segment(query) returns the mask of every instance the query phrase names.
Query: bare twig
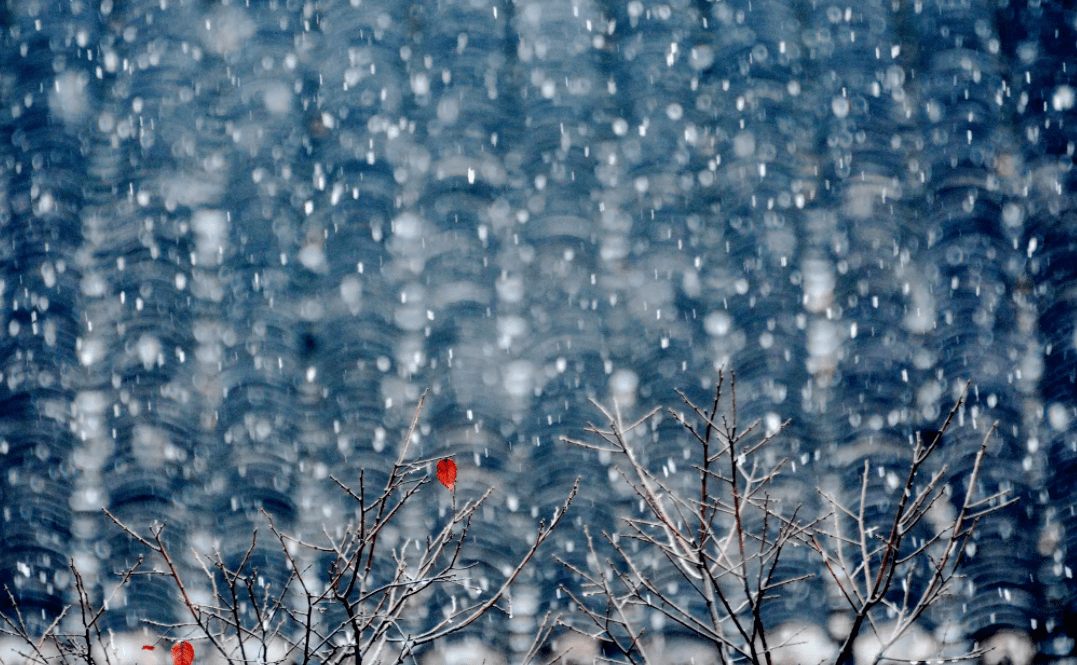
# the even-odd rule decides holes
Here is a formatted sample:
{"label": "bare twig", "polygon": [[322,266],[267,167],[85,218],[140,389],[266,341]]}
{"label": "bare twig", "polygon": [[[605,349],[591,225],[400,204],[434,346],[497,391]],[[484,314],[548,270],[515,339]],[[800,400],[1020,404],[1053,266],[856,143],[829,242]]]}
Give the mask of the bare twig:
{"label": "bare twig", "polygon": [[[868,623],[881,644],[876,661],[891,660],[883,656],[915,623],[927,609],[943,598],[956,575],[963,553],[980,517],[1011,504],[1003,491],[978,501],[972,496],[990,438],[994,434],[997,423],[987,431],[976,455],[966,492],[956,516],[950,524],[911,548],[905,548],[906,536],[926,518],[927,512],[943,494],[942,482],[947,468],[934,472],[920,489],[915,489],[925,464],[938,449],[942,438],[963,403],[969,387],[968,382],[939,431],[927,441],[919,435],[913,447],[910,464],[896,509],[885,534],[875,532],[865,516],[870,463],[865,460],[858,503],[855,511],[832,497],[825,497],[835,508],[833,533],[814,533],[809,543],[821,555],[827,570],[854,614],[850,630],[840,647],[836,662],[840,665],[853,663],[853,645]],[[910,567],[904,575],[910,579],[920,564],[928,571],[926,586],[915,596],[912,584],[906,583],[900,600],[889,600],[889,594],[900,566]],[[887,606],[895,618],[885,632],[874,622],[872,611],[879,606]],[[842,535],[839,514],[852,518],[857,533],[854,541]],[[846,546],[854,543],[859,550],[858,562],[851,562],[846,555]],[[941,545],[941,556],[931,556],[931,549]]]}

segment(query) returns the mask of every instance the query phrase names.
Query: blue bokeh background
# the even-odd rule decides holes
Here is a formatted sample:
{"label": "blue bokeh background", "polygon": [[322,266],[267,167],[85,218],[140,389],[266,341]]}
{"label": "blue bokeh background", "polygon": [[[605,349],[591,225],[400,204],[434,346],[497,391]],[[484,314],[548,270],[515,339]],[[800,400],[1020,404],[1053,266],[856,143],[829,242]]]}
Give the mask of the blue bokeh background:
{"label": "blue bokeh background", "polygon": [[[1009,630],[1028,635],[1046,657],[1067,657],[1077,636],[1075,491],[1077,387],[1077,142],[1077,16],[1071,3],[1043,1],[605,0],[249,0],[6,0],[0,23],[0,580],[41,627],[74,598],[66,562],[72,556],[97,589],[138,553],[99,512],[103,506],[138,528],[168,519],[170,539],[237,561],[264,507],[283,527],[302,532],[342,523],[351,509],[325,476],[384,478],[422,390],[431,389],[417,450],[423,455],[456,454],[463,497],[499,488],[473,535],[477,579],[495,587],[522,551],[534,516],[551,514],[578,474],[585,478],[572,520],[524,582],[535,615],[572,609],[555,587],[574,582],[552,557],[585,558],[582,525],[611,532],[636,503],[603,458],[559,443],[597,417],[589,397],[637,414],[676,400],[675,387],[704,402],[723,367],[736,370],[740,418],[768,428],[790,418],[779,444],[795,464],[806,506],[819,510],[814,484],[858,492],[861,467],[901,470],[916,432],[939,425],[968,379],[970,399],[942,446],[951,484],[961,488],[987,426],[1000,422],[977,493],[1007,490],[1021,501],[983,522],[961,597],[925,622],[928,632],[953,619],[974,639]],[[148,579],[136,580],[123,607],[102,619],[118,632],[177,617],[170,589]],[[643,452],[652,470],[690,474],[690,442],[669,418],[655,426]],[[767,621],[826,624],[835,608],[820,582],[801,600],[774,605]],[[492,616],[473,630],[505,653],[520,654],[527,625]],[[265,539],[263,572],[286,576]],[[877,489],[883,506],[892,490],[883,474]]]}

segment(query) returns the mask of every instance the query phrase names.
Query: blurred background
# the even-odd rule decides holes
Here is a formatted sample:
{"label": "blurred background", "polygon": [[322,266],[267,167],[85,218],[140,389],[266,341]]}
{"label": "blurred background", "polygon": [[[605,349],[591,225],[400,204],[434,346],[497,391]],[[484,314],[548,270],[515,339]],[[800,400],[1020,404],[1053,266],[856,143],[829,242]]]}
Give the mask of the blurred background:
{"label": "blurred background", "polygon": [[[870,489],[887,506],[917,431],[938,427],[968,379],[970,394],[941,451],[958,498],[985,430],[999,421],[975,494],[1007,490],[1021,501],[981,523],[960,596],[922,620],[923,641],[1003,639],[1010,662],[1071,661],[1077,630],[1077,433],[1077,114],[1077,12],[1072,3],[1043,0],[515,0],[5,0],[0,25],[0,576],[31,624],[43,630],[74,597],[69,557],[99,593],[139,553],[101,513],[102,506],[137,529],[167,519],[171,543],[241,561],[264,507],[282,528],[305,534],[344,523],[354,509],[325,477],[384,479],[422,391],[429,388],[416,455],[456,455],[463,499],[497,487],[466,552],[478,588],[496,588],[525,547],[536,516],[552,514],[579,474],[585,478],[570,519],[517,586],[514,617],[490,614],[468,632],[510,663],[527,651],[538,617],[551,610],[587,625],[556,586],[578,583],[553,557],[587,565],[582,525],[612,532],[637,499],[600,456],[559,442],[598,418],[590,397],[634,415],[678,401],[674,388],[706,403],[721,367],[736,370],[740,421],[791,422],[776,445],[795,462],[786,476],[809,510],[821,510],[813,485],[858,496],[864,460],[884,471]],[[841,600],[819,579],[767,611],[769,625],[812,625],[822,654],[841,633]],[[117,633],[180,616],[169,585],[140,577],[102,620]],[[653,426],[640,450],[650,468],[690,487],[693,446],[669,418]],[[655,616],[653,634],[670,638],[667,661],[696,658],[695,647]],[[413,523],[432,525],[450,498],[433,492]],[[288,575],[265,538],[259,568],[268,577]],[[439,597],[416,624],[440,618]]]}

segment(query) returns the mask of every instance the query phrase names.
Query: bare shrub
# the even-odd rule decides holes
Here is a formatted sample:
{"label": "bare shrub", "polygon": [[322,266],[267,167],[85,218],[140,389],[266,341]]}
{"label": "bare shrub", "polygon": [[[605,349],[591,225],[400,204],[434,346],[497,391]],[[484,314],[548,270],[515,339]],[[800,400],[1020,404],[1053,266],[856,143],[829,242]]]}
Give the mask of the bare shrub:
{"label": "bare shrub", "polygon": [[[980,518],[1008,504],[1002,493],[976,501],[967,493],[945,525],[934,525],[925,518],[947,494],[945,465],[928,473],[928,464],[964,398],[963,394],[931,442],[918,437],[911,451],[899,501],[882,530],[865,516],[871,465],[866,463],[860,476],[862,492],[852,505],[817,489],[827,507],[820,516],[802,514],[804,494],[788,485],[788,460],[765,452],[779,432],[759,434],[757,421],[742,427],[738,421],[734,375],[729,373],[728,404],[724,404],[726,375],[720,372],[712,403],[704,409],[680,393],[690,416],[668,409],[698,445],[693,459],[698,491],[687,497],[642,464],[636,433],[663,410],[656,408],[634,422],[626,423],[616,405],[611,409],[595,403],[606,422],[586,429],[598,442],[565,438],[565,442],[609,455],[644,507],[642,517],[626,517],[622,533],[587,534],[593,567],[584,568],[566,563],[583,581],[579,589],[564,588],[593,626],[593,630],[574,629],[607,643],[615,661],[644,665],[653,663],[647,613],[658,613],[696,639],[714,646],[719,662],[772,663],[783,650],[796,645],[800,633],[767,624],[766,609],[795,585],[806,583],[821,569],[836,584],[853,617],[847,633],[830,656],[841,665],[853,662],[853,646],[859,637],[872,634],[881,646],[876,662],[934,605],[952,591],[964,549]],[[975,485],[991,430],[976,456],[969,488]],[[601,559],[596,537],[605,539],[615,556]],[[913,541],[910,531],[932,529],[929,536]],[[889,610],[886,624],[878,619],[878,609]],[[911,576],[920,574],[926,582],[914,586]],[[673,586],[687,593],[671,593]],[[787,565],[792,554],[796,565]]]}
{"label": "bare shrub", "polygon": [[[250,549],[237,567],[230,568],[219,552],[192,552],[202,572],[188,580],[163,536],[167,525],[154,524],[143,534],[105,511],[115,524],[144,548],[144,558],[121,576],[113,591],[122,589],[136,574],[170,579],[187,617],[174,624],[152,624],[152,630],[171,639],[189,640],[198,647],[197,662],[249,663],[390,664],[413,662],[420,649],[463,630],[490,612],[501,610],[509,588],[561,521],[577,493],[578,479],[548,523],[540,519],[532,543],[500,586],[477,598],[464,592],[468,569],[460,563],[472,521],[494,489],[456,506],[435,533],[413,533],[391,548],[382,534],[398,524],[406,506],[422,499],[421,492],[431,481],[429,470],[438,459],[415,458],[410,451],[424,399],[420,402],[384,487],[369,500],[362,473],[355,486],[331,475],[333,481],[357,506],[357,519],[333,535],[323,526],[323,541],[307,542],[278,529],[271,515],[262,510],[281,562],[289,571],[282,589],[269,588],[252,559],[260,534],[252,533]],[[43,635],[33,634],[16,610],[14,616],[0,616],[1,632],[16,640],[20,655],[29,663],[72,665],[76,663],[115,665],[120,650],[98,624],[108,602],[95,606],[74,565],[78,605],[66,608]],[[417,629],[405,616],[439,589],[461,600],[436,621]],[[553,622],[549,616],[540,626],[531,654],[537,653]],[[78,633],[61,629],[62,620],[71,612],[80,612]],[[192,590],[195,586],[212,589],[206,600]],[[372,575],[374,567],[390,571],[387,579]],[[317,570],[309,561],[328,561],[327,569]]]}

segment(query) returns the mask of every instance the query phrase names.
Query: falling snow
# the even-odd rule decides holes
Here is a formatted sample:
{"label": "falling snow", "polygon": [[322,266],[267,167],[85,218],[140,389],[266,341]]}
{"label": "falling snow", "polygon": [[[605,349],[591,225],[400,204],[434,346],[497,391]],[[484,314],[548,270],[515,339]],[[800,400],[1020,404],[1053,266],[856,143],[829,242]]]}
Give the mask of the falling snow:
{"label": "falling snow", "polygon": [[[979,492],[1007,488],[1020,503],[983,521],[964,595],[918,627],[906,653],[936,654],[947,620],[1025,663],[1036,649],[1055,658],[1072,651],[1077,600],[1074,502],[1077,329],[1077,182],[1074,178],[1077,22],[1072,10],[1051,3],[812,3],[795,0],[628,2],[578,0],[207,3],[15,3],[4,20],[0,82],[0,325],[0,456],[3,460],[0,579],[45,622],[72,594],[57,576],[71,555],[95,575],[122,568],[134,551],[115,543],[100,507],[142,525],[165,516],[199,543],[217,543],[228,562],[243,555],[260,505],[297,533],[315,533],[346,504],[321,490],[326,468],[342,478],[387,471],[422,390],[432,390],[415,446],[424,457],[457,456],[456,492],[463,501],[494,485],[505,498],[471,527],[482,547],[464,551],[476,595],[501,582],[526,541],[506,514],[550,516],[577,475],[585,477],[571,526],[551,540],[551,554],[520,584],[512,614],[478,622],[468,630],[512,660],[526,652],[525,628],[548,611],[575,614],[557,586],[578,583],[552,556],[587,568],[580,526],[613,533],[638,500],[605,456],[561,446],[594,419],[593,398],[635,418],[658,404],[679,404],[674,388],[703,403],[722,367],[736,370],[740,421],[778,435],[799,479],[859,497],[855,471],[868,459],[881,470],[924,429],[936,428],[968,379],[971,395],[943,449],[949,483],[963,483],[986,427],[999,423]],[[819,577],[809,603],[774,602],[762,618],[777,629],[802,625],[806,643],[784,663],[832,655],[841,619]],[[638,441],[647,460],[672,483],[692,471],[692,453],[667,420]],[[127,595],[127,616],[103,617],[102,629],[128,631],[139,618],[172,623],[179,612],[136,583]]]}

